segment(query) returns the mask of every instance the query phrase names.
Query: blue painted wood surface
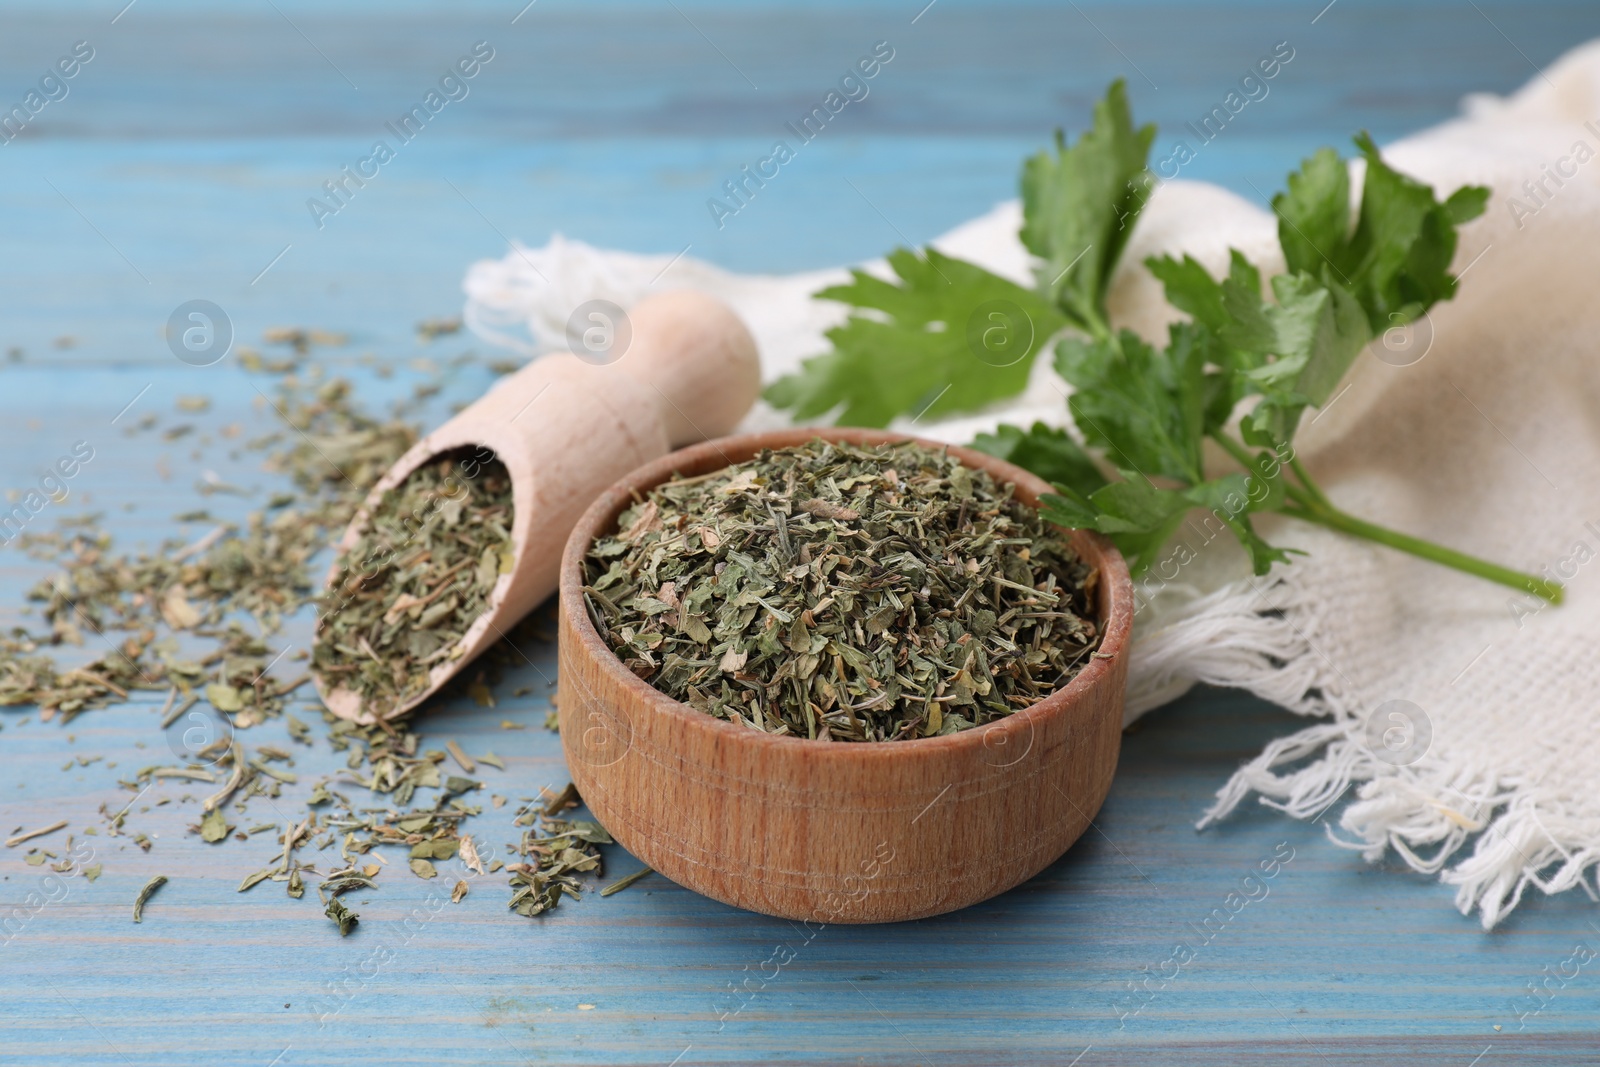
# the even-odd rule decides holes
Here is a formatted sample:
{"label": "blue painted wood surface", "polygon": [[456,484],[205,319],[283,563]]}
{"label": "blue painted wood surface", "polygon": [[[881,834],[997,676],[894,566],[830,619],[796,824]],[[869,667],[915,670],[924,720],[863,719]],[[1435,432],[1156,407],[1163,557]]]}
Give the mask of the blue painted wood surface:
{"label": "blue painted wood surface", "polygon": [[[1296,58],[1185,173],[1257,196],[1310,149],[1368,127],[1382,140],[1448,117],[1464,91],[1508,91],[1600,27],[1594,4],[1476,2],[987,5],[878,2],[834,8],[764,4],[521,4],[162,3],[9,3],[0,14],[0,102],[9,108],[74,41],[91,41],[96,56],[18,140],[0,146],[0,345],[22,355],[0,364],[0,489],[23,487],[78,439],[97,449],[59,515],[100,508],[123,544],[160,542],[206,470],[267,493],[273,481],[215,435],[224,423],[271,429],[250,379],[229,362],[198,370],[174,361],[159,334],[173,306],[197,296],[221,303],[246,341],[274,322],[348,330],[352,344],[318,352],[330,370],[356,375],[371,407],[410,391],[413,359],[448,360],[471,341],[416,342],[415,321],[455,310],[466,265],[558,231],[603,245],[693,254],[742,270],[785,271],[873,257],[904,238],[919,242],[1011,195],[1017,162],[1058,124],[1077,127],[1109,77],[1127,76],[1138,113],[1172,132],[1219,100],[1250,62],[1288,40]],[[0,1064],[957,1063],[1203,1064],[1596,1062],[1600,979],[1589,966],[1540,1002],[1523,999],[1582,944],[1600,946],[1594,905],[1582,895],[1532,900],[1491,936],[1453,911],[1448,888],[1391,865],[1369,866],[1310,826],[1254,808],[1201,835],[1191,825],[1227,772],[1296,722],[1261,702],[1210,690],[1150,716],[1126,739],[1121,772],[1093,832],[1051,869],[1004,897],[952,916],[890,927],[806,929],[716,905],[656,877],[529,922],[508,912],[503,878],[476,878],[464,903],[431,909],[424,881],[392,877],[362,901],[360,930],[341,941],[311,903],[235,886],[269,859],[270,836],[209,847],[187,832],[198,810],[177,784],[155,787],[134,809],[154,848],[91,837],[105,873],[9,927],[0,951]],[[116,780],[167,755],[153,703],[143,701],[57,726],[17,708],[0,715],[0,822],[5,830],[67,818],[76,833],[130,797]],[[429,744],[499,752],[508,770],[480,769],[489,790],[516,797],[565,780],[558,739],[542,730],[546,688],[528,668],[529,697],[433,708],[420,722]],[[871,90],[720,231],[704,203],[880,39],[896,50]],[[496,57],[428,128],[319,231],[304,204],[480,39]],[[14,549],[0,550],[0,626],[18,625],[20,592],[43,573]],[[0,851],[0,915],[42,887],[22,849]],[[199,424],[201,433],[172,443],[110,422],[136,396],[130,415]],[[486,387],[487,371],[454,372],[436,414]],[[154,873],[170,877],[139,926],[128,920],[133,894]],[[338,765],[322,747],[296,750],[303,778]],[[174,398],[202,392],[215,402],[206,416],[177,415]],[[273,821],[300,807],[290,789],[276,811],[255,800],[250,815]],[[481,819],[492,840],[510,841],[509,808]],[[553,675],[553,648],[535,641],[524,651]],[[1238,889],[1260,897],[1220,924]],[[383,381],[361,357],[369,351],[398,373]],[[252,502],[212,496],[219,516]],[[281,724],[266,725],[257,739],[283,743]],[[613,848],[613,875],[638,864]],[[78,754],[115,762],[62,767]]]}

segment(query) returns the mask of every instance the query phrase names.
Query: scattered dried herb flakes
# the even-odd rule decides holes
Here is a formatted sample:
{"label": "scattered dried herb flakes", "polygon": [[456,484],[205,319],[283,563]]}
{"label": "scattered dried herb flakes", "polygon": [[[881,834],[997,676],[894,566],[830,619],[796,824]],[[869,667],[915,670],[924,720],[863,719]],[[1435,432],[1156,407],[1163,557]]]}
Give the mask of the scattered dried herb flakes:
{"label": "scattered dried herb flakes", "polygon": [[429,673],[438,664],[460,655],[459,640],[482,613],[499,576],[511,570],[513,558],[510,536],[512,501],[510,479],[503,465],[484,452],[460,461],[450,455],[422,466],[374,507],[362,537],[340,557],[338,577],[321,600],[322,613],[312,663],[323,682],[357,691],[365,708],[382,715],[427,689]]}
{"label": "scattered dried herb flakes", "polygon": [[336,897],[351,890],[360,888],[375,889],[377,884],[363,872],[354,870],[345,870],[334,873],[318,886],[319,891]]}
{"label": "scattered dried herb flakes", "polygon": [[416,325],[416,332],[418,337],[426,341],[430,341],[442,336],[458,333],[462,327],[462,319],[458,317],[437,317],[423,320]]}
{"label": "scattered dried herb flakes", "polygon": [[[66,519],[51,533],[25,533],[18,542],[34,560],[54,565],[57,571],[27,594],[40,605],[48,633],[30,633],[18,627],[0,636],[0,706],[38,704],[43,721],[60,716],[64,722],[89,709],[127,701],[133,691],[178,688],[183,696],[209,691],[228,704],[237,696],[233,725],[247,727],[282,713],[283,698],[305,679],[283,682],[263,672],[282,649],[268,643],[285,618],[311,601],[315,593],[309,563],[349,522],[365,493],[416,439],[416,428],[402,421],[373,419],[351,405],[347,380],[317,381],[315,367],[305,381],[291,374],[278,384],[272,405],[289,427],[244,444],[245,449],[266,452],[265,469],[288,477],[294,484],[293,506],[251,511],[242,525],[219,523],[193,541],[171,538],[150,552],[118,553],[96,514]],[[64,669],[46,649],[66,645],[85,646],[86,634],[109,649],[82,666]],[[214,649],[196,659],[180,651],[179,634],[200,638]],[[253,634],[233,616],[250,615]]]}
{"label": "scattered dried herb flakes", "polygon": [[167,876],[156,876],[146,883],[139,893],[133,905],[132,918],[134,923],[142,923],[144,907],[158,889],[168,881]]}
{"label": "scattered dried herb flakes", "polygon": [[28,831],[20,831],[7,839],[5,843],[6,848],[11,848],[29,840],[35,839],[58,831],[68,826],[68,820],[63,819],[47,826]]}
{"label": "scattered dried herb flakes", "polygon": [[526,916],[538,915],[556,906],[564,895],[580,900],[583,887],[575,875],[600,872],[602,859],[595,845],[612,842],[611,838],[594,822],[577,822],[541,817],[542,836],[528,839],[526,853],[534,862],[509,863],[506,869],[512,872],[511,884],[515,890],[509,904],[510,909]]}
{"label": "scattered dried herb flakes", "polygon": [[594,543],[586,558],[585,603],[601,635],[633,671],[660,690],[707,713],[769,733],[838,741],[878,741],[947,734],[1002,718],[1043,698],[1075,676],[1099,644],[1093,604],[1097,573],[1074,555],[1064,535],[983,472],[967,468],[948,454],[908,443],[865,448],[816,440],[705,475],[668,481],[620,516],[617,532]]}
{"label": "scattered dried herb flakes", "polygon": [[626,889],[653,872],[653,868],[645,867],[606,886],[600,892],[600,897],[607,897]]}
{"label": "scattered dried herb flakes", "polygon": [[226,821],[221,809],[217,808],[206,813],[202,818],[199,828],[202,839],[208,843],[215,843],[225,839],[232,828]]}
{"label": "scattered dried herb flakes", "polygon": [[462,836],[458,843],[458,853],[465,866],[480,875],[486,873],[481,858],[478,853],[476,845],[471,836]]}
{"label": "scattered dried herb flakes", "polygon": [[[373,419],[353,405],[347,380],[321,380],[319,369],[294,359],[267,361],[240,353],[247,370],[285,375],[275,386],[270,405],[290,426],[242,445],[265,454],[265,469],[290,478],[294,492],[279,492],[241,524],[219,522],[203,509],[178,516],[176,521],[212,524],[200,537],[168,540],[149,553],[119,553],[97,514],[62,519],[53,533],[26,533],[20,543],[34,560],[55,565],[57,573],[31,590],[47,628],[38,634],[17,626],[0,635],[0,705],[39,705],[41,720],[67,722],[89,710],[130,700],[137,691],[167,692],[159,725],[165,730],[204,699],[226,714],[237,732],[194,756],[211,766],[150,766],[121,783],[133,797],[125,804],[100,806],[109,837],[126,836],[147,852],[152,839],[125,831],[125,823],[147,784],[160,779],[200,782],[217,789],[203,798],[201,827],[229,827],[224,808],[241,808],[257,795],[275,800],[293,776],[273,764],[293,764],[289,753],[269,745],[247,746],[242,731],[273,718],[285,718],[293,741],[311,744],[312,725],[284,713],[285,701],[308,677],[281,682],[265,673],[272,662],[304,659],[303,651],[282,658],[281,621],[317,599],[312,559],[341,533],[371,486],[416,439],[418,428],[399,419]],[[507,868],[499,858],[485,864],[460,827],[482,810],[464,797],[481,783],[439,772],[445,753],[421,751],[420,738],[401,721],[361,727],[322,710],[323,734],[335,751],[347,753],[348,780],[390,801],[385,811],[351,800],[329,779],[313,783],[305,821],[284,827],[272,864],[242,878],[239,893],[276,881],[297,899],[315,868],[296,857],[296,848],[333,851],[348,867],[327,880],[347,889],[374,887],[382,866],[370,863],[353,875],[355,861],[377,847],[445,841],[480,875]],[[524,662],[512,645],[547,631],[549,618],[532,617],[511,631],[508,641],[489,650],[474,681],[492,685],[504,669]],[[572,877],[559,852],[544,862],[545,838],[528,836],[523,849],[549,877]],[[70,670],[56,663],[55,650],[104,640],[106,654]],[[324,912],[347,936],[358,917],[335,893]],[[579,852],[593,851],[588,839],[609,840],[593,822],[577,824]],[[39,867],[58,859],[55,853],[33,848],[26,861]],[[166,878],[148,883],[135,906],[142,922],[143,906]],[[410,809],[418,789],[437,789],[424,808]],[[81,871],[92,882],[103,872],[98,862]],[[576,791],[564,791],[560,808],[576,805]],[[21,835],[24,841],[62,827],[53,827]],[[249,629],[234,619],[250,615]]]}
{"label": "scattered dried herb flakes", "polygon": [[338,897],[333,897],[327,901],[325,908],[325,916],[336,923],[341,936],[348,936],[353,929],[359,922],[359,914],[351,909]]}
{"label": "scattered dried herb flakes", "polygon": [[559,813],[582,803],[574,786],[571,782],[559,793],[546,795],[518,810],[513,824],[525,828],[516,850],[526,861],[507,864],[505,869],[511,872],[510,883],[514,891],[508,907],[519,914],[531,917],[555,908],[564,896],[581,900],[583,885],[577,875],[591,874],[597,877],[602,873],[602,860],[597,845],[614,843],[608,833],[596,821],[563,819]]}
{"label": "scattered dried herb flakes", "polygon": [[245,877],[241,882],[237,891],[243,893],[262,881],[270,877],[274,873],[272,868],[268,868],[256,872]]}
{"label": "scattered dried herb flakes", "polygon": [[437,860],[453,858],[457,853],[459,841],[448,838],[440,838],[420,842],[412,846],[410,853],[410,859]]}

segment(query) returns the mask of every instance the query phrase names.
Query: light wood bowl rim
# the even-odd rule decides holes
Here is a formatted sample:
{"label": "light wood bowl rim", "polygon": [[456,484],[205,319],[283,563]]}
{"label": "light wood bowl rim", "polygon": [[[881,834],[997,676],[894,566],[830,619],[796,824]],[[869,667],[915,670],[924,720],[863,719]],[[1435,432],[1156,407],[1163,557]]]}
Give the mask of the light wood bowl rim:
{"label": "light wood bowl rim", "polygon": [[928,758],[984,746],[984,736],[992,730],[1017,731],[1072,712],[1089,691],[1113,680],[1114,661],[1125,654],[1133,623],[1134,599],[1131,578],[1121,553],[1103,534],[1064,527],[1079,547],[1091,545],[1099,558],[1086,560],[1100,570],[1101,603],[1108,606],[1101,623],[1101,644],[1088,663],[1068,684],[1032,705],[1005,718],[951,734],[886,742],[839,742],[765,733],[709,715],[669,696],[634,674],[598,634],[584,604],[582,560],[596,538],[612,529],[623,508],[679,471],[702,474],[744,461],[762,450],[791,447],[816,439],[857,444],[909,443],[947,451],[966,466],[985,470],[1002,483],[1011,483],[1030,506],[1053,488],[1041,478],[1006,461],[972,449],[887,430],[825,427],[773,430],[714,439],[680,449],[640,467],[609,487],[586,509],[567,540],[560,568],[559,605],[582,644],[581,653],[641,704],[677,720],[684,729],[720,733],[729,743],[771,747],[778,759],[784,752],[831,760],[862,760]]}

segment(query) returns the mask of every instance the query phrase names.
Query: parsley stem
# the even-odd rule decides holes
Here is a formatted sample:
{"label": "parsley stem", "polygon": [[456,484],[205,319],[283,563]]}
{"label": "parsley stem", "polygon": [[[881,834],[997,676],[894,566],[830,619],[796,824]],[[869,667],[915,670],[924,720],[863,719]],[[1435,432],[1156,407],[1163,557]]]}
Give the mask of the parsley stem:
{"label": "parsley stem", "polygon": [[[1120,340],[1110,324],[1108,318],[1100,308],[1088,308],[1079,312],[1085,332],[1094,340],[1111,345],[1122,356]],[[1071,309],[1067,312],[1071,315]]]}
{"label": "parsley stem", "polygon": [[[1284,482],[1286,495],[1291,503],[1279,509],[1284,515],[1375,542],[1520,591],[1531,593],[1553,604],[1563,603],[1564,589],[1560,583],[1498,565],[1470,555],[1360,519],[1335,507],[1296,458],[1290,458],[1289,463],[1301,485]],[[1249,471],[1258,472],[1257,465],[1243,445],[1219,430],[1211,437]]]}
{"label": "parsley stem", "polygon": [[[1210,434],[1211,438],[1228,452],[1237,462],[1254,476],[1264,477],[1270,480],[1282,480],[1282,464],[1272,476],[1265,475],[1255,457],[1252,457],[1243,444],[1230,437],[1226,432],[1219,430]],[[1291,460],[1298,475],[1310,485],[1305,473],[1296,460]],[[1316,496],[1326,502],[1319,490],[1315,490]],[[1284,484],[1286,490],[1292,488],[1285,479]]]}
{"label": "parsley stem", "polygon": [[1565,589],[1560,583],[1500,566],[1437,544],[1377,525],[1351,515],[1315,499],[1302,490],[1290,486],[1289,495],[1299,507],[1284,507],[1283,513],[1302,520],[1370,540],[1493,582],[1538,596],[1553,604],[1561,604]]}
{"label": "parsley stem", "polygon": [[1331,502],[1311,478],[1301,463],[1297,455],[1291,454],[1289,462],[1291,468],[1308,493],[1314,497],[1318,502],[1328,507],[1334,507]]}

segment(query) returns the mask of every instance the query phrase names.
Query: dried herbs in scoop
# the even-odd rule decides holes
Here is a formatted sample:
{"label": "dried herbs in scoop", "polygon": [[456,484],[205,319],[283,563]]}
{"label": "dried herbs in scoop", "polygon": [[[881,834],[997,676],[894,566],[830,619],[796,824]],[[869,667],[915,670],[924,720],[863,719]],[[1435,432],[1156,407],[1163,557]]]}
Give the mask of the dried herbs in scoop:
{"label": "dried herbs in scoop", "polygon": [[634,672],[668,695],[718,717],[770,733],[842,741],[881,741],[946,734],[996,720],[1028,706],[1062,686],[1088,662],[1100,639],[1093,603],[1097,572],[1074,555],[1065,536],[986,473],[965,467],[947,453],[909,444],[862,447],[820,441],[769,452],[711,474],[668,481],[621,515],[616,534],[596,541],[585,558],[585,602],[601,636]]}
{"label": "dried herbs in scoop", "polygon": [[322,598],[318,637],[313,649],[312,668],[326,683],[358,692],[365,709],[381,716],[426,690],[433,667],[460,655],[460,640],[485,609],[497,579],[512,568],[512,488],[505,466],[483,454],[463,458],[446,456],[420,467],[378,502],[359,541],[340,556],[336,578]]}

